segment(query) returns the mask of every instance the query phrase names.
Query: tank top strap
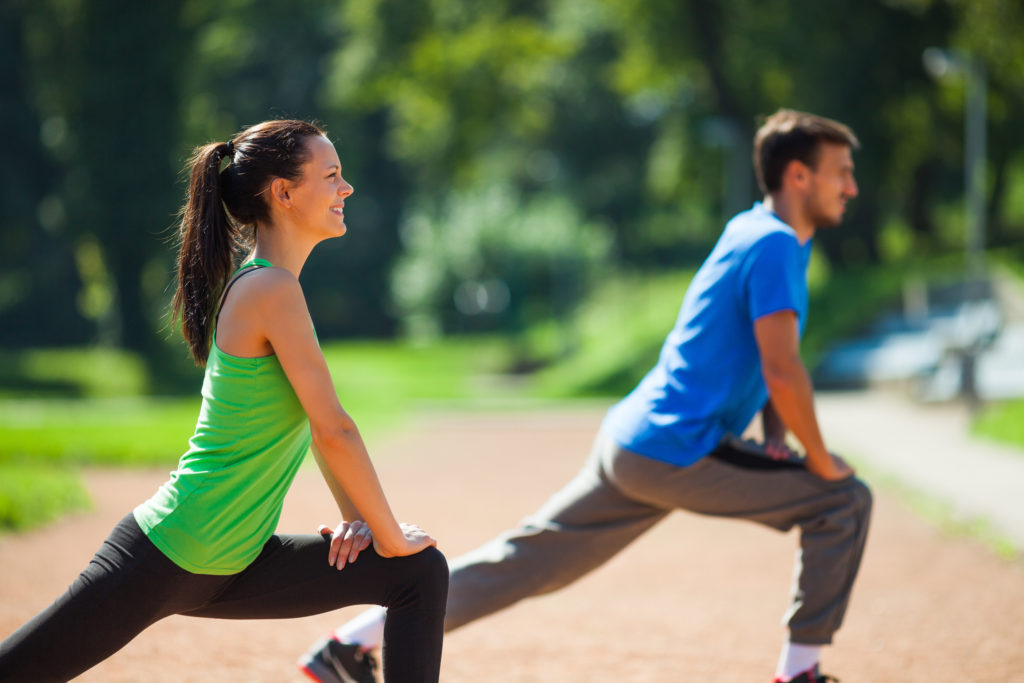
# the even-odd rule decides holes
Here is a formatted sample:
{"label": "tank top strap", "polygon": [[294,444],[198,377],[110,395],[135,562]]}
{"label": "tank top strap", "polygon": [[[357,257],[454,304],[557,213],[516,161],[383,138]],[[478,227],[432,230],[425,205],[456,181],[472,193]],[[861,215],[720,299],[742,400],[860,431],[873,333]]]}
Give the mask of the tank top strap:
{"label": "tank top strap", "polygon": [[225,288],[225,292],[233,283],[235,279],[245,271],[255,267],[273,267],[273,264],[267,260],[262,258],[252,258],[242,263],[231,276],[231,279],[229,283]]}
{"label": "tank top strap", "polygon": [[272,263],[265,259],[259,258],[253,258],[242,263],[231,276],[220,297],[215,318],[214,328],[215,330],[219,319],[220,311],[230,289],[240,277],[251,271],[261,268],[269,267],[273,267]]}

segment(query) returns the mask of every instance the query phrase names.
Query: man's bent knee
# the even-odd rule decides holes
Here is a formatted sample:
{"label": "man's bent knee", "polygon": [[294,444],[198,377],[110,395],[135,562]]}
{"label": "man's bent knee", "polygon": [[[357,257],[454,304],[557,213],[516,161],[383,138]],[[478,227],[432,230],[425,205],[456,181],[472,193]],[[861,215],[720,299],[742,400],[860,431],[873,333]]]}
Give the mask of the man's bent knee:
{"label": "man's bent knee", "polygon": [[862,479],[854,478],[851,483],[849,490],[853,500],[853,505],[859,517],[868,518],[870,515],[873,503],[873,495],[870,489]]}

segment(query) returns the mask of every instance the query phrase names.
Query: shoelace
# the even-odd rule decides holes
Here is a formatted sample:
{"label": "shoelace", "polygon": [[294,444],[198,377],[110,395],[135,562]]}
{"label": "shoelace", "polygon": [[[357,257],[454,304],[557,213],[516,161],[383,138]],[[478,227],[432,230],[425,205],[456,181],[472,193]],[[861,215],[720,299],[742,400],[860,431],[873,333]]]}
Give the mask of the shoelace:
{"label": "shoelace", "polygon": [[[358,662],[366,664],[374,672],[378,670],[379,666],[375,657],[368,652],[357,649],[353,656]],[[328,651],[327,654],[331,664],[337,672],[344,670],[344,665],[332,652]]]}

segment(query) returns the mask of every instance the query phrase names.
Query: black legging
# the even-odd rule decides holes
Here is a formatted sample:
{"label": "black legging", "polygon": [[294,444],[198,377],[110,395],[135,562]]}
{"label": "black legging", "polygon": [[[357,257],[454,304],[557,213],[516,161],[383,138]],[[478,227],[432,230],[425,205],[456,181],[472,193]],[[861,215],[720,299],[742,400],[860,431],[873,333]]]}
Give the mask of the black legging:
{"label": "black legging", "polygon": [[446,559],[434,547],[407,557],[383,559],[369,547],[341,571],[326,562],[330,539],[319,535],[273,535],[256,560],[242,572],[227,576],[193,574],[177,566],[151,543],[130,513],[117,525],[86,568],[63,595],[0,644],[0,681],[22,682],[67,681],[119,650],[145,628],[170,614],[229,619],[287,618],[308,616],[355,604],[378,604],[388,607],[383,655],[386,681],[438,681],[448,580]]}

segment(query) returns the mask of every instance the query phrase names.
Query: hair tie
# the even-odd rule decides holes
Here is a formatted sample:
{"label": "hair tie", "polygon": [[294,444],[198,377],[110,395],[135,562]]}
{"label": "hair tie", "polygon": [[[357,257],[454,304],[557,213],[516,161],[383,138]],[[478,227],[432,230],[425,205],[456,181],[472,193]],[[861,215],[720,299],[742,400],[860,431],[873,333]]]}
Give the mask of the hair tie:
{"label": "hair tie", "polygon": [[235,148],[233,140],[227,140],[226,145],[225,156],[229,157],[233,157],[235,152]]}

